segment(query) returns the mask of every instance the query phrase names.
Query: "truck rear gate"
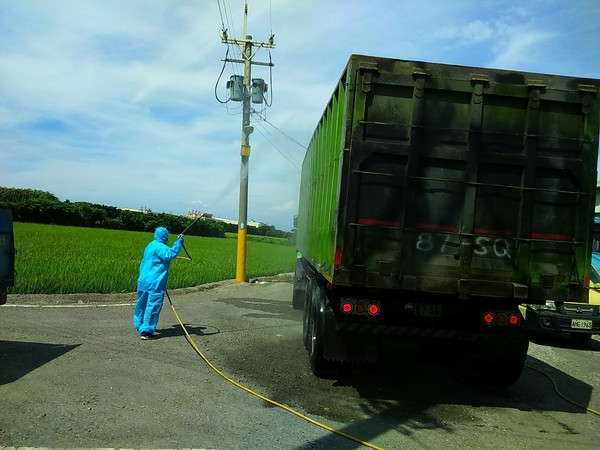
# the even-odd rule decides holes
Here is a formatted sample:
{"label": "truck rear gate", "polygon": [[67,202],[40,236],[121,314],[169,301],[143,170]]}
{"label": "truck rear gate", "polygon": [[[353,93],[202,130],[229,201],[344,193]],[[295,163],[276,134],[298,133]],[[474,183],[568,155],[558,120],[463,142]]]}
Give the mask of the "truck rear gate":
{"label": "truck rear gate", "polygon": [[[301,202],[300,223],[305,216],[311,233],[300,236],[299,250],[335,284],[455,294],[518,299],[532,303],[542,303],[548,298],[586,301],[585,279],[590,270],[590,229],[595,199],[598,134],[597,81],[359,56],[352,57],[318,127],[305,160],[303,186],[311,186]],[[302,213],[302,207],[311,209],[307,215]]]}

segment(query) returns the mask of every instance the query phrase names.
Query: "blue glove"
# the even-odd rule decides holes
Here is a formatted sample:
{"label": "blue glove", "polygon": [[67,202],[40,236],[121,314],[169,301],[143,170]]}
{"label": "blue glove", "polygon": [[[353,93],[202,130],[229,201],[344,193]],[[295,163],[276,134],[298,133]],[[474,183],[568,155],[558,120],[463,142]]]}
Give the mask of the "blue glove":
{"label": "blue glove", "polygon": [[182,235],[181,234],[178,238],[178,239],[181,243],[183,246],[184,240],[184,236]]}

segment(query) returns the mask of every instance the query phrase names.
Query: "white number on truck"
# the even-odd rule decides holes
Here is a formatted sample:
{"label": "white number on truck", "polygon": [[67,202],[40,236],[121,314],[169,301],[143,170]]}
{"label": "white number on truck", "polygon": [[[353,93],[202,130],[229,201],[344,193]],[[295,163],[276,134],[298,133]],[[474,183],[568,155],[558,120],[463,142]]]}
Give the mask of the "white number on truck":
{"label": "white number on truck", "polygon": [[433,250],[434,246],[432,242],[432,237],[431,233],[421,233],[418,237],[416,248],[421,251],[428,251],[426,252]]}
{"label": "white number on truck", "polygon": [[[509,239],[501,238],[496,238],[485,236],[476,236],[474,244],[473,254],[480,257],[493,256],[500,258],[511,258],[510,245]],[[453,235],[447,234],[434,234],[427,232],[423,232],[418,235],[416,246],[417,250],[427,252],[436,250],[440,253],[450,253],[458,249],[458,244],[452,241]]]}

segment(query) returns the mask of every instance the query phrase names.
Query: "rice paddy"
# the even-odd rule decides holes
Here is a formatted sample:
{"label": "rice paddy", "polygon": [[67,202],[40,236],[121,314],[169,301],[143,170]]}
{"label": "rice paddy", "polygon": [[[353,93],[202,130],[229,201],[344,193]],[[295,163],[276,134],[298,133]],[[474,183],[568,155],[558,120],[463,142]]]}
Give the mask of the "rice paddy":
{"label": "rice paddy", "polygon": [[[23,223],[16,222],[14,226],[16,254],[15,264],[16,276],[15,287],[9,289],[9,293],[32,294],[114,293],[135,292],[139,267],[145,246],[153,239],[152,233]],[[187,260],[184,250],[170,265],[168,289],[190,287],[212,282],[235,278],[237,247],[237,240],[191,236],[185,236],[185,246],[193,260]],[[248,278],[293,272],[295,263],[295,250],[293,246],[254,241],[249,237],[247,243],[247,257],[246,270]],[[170,246],[177,236],[172,234],[169,241]]]}

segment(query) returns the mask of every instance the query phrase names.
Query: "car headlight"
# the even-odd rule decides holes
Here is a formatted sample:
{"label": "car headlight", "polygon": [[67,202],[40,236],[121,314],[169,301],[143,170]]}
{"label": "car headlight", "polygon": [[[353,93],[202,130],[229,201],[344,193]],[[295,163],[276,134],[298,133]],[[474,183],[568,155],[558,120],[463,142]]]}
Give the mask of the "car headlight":
{"label": "car headlight", "polygon": [[535,304],[531,304],[530,303],[529,308],[535,311],[555,311],[557,310],[556,305],[554,302],[546,302],[546,304],[540,305]]}

